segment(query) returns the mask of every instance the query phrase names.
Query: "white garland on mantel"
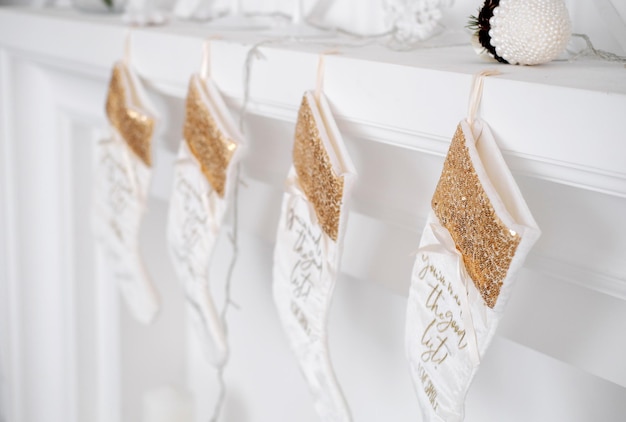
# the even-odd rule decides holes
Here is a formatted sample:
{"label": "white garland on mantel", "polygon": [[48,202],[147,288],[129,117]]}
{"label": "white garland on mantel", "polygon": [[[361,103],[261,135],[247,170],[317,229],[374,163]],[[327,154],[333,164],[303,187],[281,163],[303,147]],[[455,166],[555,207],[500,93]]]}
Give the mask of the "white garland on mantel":
{"label": "white garland on mantel", "polygon": [[443,18],[443,9],[451,7],[454,3],[454,0],[384,0],[384,8],[386,15],[386,20],[393,33],[393,40],[401,45],[411,45],[419,41],[425,40],[444,30],[439,21]]}
{"label": "white garland on mantel", "polygon": [[571,35],[574,37],[580,38],[585,41],[586,47],[581,50],[577,52],[573,52],[571,58],[567,61],[574,61],[582,57],[594,57],[605,61],[612,62],[626,63],[626,56],[621,56],[614,53],[599,49],[595,48],[591,41],[589,36],[585,34],[578,34],[576,33]]}

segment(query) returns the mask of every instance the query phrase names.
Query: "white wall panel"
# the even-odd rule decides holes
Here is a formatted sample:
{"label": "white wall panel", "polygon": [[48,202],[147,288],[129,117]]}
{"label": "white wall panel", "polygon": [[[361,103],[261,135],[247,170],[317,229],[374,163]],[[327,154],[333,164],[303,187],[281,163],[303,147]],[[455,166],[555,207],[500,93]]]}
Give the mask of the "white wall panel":
{"label": "white wall panel", "polygon": [[[83,15],[67,10],[25,10],[0,8],[0,343],[2,417],[11,422],[140,421],[145,394],[168,384],[193,396],[197,421],[207,421],[219,394],[215,371],[203,361],[189,335],[182,295],[169,263],[164,234],[174,157],[180,140],[187,80],[199,68],[202,40],[217,32],[206,25],[175,22],[166,27],[137,29],[132,32],[131,57],[162,117],[157,132],[154,175],[148,210],[141,233],[141,251],[163,299],[163,309],[155,325],[146,328],[133,321],[118,298],[115,284],[90,235],[92,147],[105,130],[104,101],[111,64],[122,55],[127,30],[116,17]],[[626,336],[622,327],[626,317],[626,223],[626,173],[622,121],[626,111],[626,77],[623,66],[589,59],[571,63],[559,62],[540,67],[497,67],[503,73],[486,81],[481,114],[489,124],[544,234],[527,261],[496,337],[468,396],[467,421],[621,421],[626,410]],[[325,90],[359,174],[348,226],[342,269],[330,317],[330,349],[356,421],[419,421],[419,410],[405,361],[403,339],[406,298],[413,257],[450,137],[465,112],[472,74],[486,67],[468,46],[398,53],[374,45],[340,48],[343,54],[326,57]],[[284,178],[289,167],[293,127],[302,91],[314,87],[319,52],[328,49],[328,43],[297,44],[285,39],[262,46],[250,69],[250,101],[243,122],[249,149],[244,161],[239,201],[239,255],[232,284],[233,307],[229,311],[231,359],[224,375],[228,388],[222,421],[317,421],[306,386],[279,325],[271,295],[271,258]],[[270,37],[264,33],[226,32],[212,44],[212,75],[237,118],[244,96],[245,60],[252,44]],[[226,271],[233,249],[225,235],[218,243],[210,282],[218,304],[223,303]],[[575,16],[591,7],[569,1]],[[605,33],[605,45],[616,45]]]}

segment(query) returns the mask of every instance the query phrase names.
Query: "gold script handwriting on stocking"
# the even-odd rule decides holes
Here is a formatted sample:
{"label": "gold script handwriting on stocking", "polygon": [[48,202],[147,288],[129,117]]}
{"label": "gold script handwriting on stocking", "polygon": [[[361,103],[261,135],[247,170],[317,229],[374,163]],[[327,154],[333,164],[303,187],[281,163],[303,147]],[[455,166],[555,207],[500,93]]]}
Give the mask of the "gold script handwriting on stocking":
{"label": "gold script handwriting on stocking", "polygon": [[134,192],[126,166],[115,159],[112,154],[108,153],[102,157],[101,163],[107,184],[106,198],[111,217],[109,223],[111,229],[120,243],[125,244],[125,231],[120,227],[119,219],[126,211],[133,198]]}
{"label": "gold script handwriting on stocking", "polygon": [[313,285],[317,280],[322,269],[321,244],[321,239],[322,233],[309,225],[304,219],[297,215],[295,209],[289,208],[287,215],[287,229],[291,232],[295,233],[295,241],[292,246],[292,251],[296,254],[297,259],[291,271],[290,280],[293,289],[293,293],[296,298],[307,299]]}
{"label": "gold script handwriting on stocking", "polygon": [[461,307],[461,303],[457,293],[454,290],[453,286],[447,280],[439,269],[435,265],[430,263],[430,259],[428,255],[422,254],[421,258],[424,265],[424,267],[419,271],[418,276],[420,280],[424,280],[427,275],[432,276],[442,287],[446,289],[451,298],[455,301],[458,306]]}
{"label": "gold script handwriting on stocking", "polygon": [[[424,348],[420,358],[425,363],[431,362],[435,366],[444,362],[448,356],[454,354],[454,349],[461,350],[467,348],[466,332],[459,320],[461,314],[459,297],[451,283],[446,278],[443,272],[432,262],[427,254],[422,254],[421,261],[424,266],[418,273],[418,277],[426,282],[429,290],[424,304],[426,309],[431,313],[432,319],[423,332],[420,341]],[[449,336],[453,336],[452,345],[449,340]]]}
{"label": "gold script handwriting on stocking", "polygon": [[421,381],[424,389],[424,393],[425,393],[434,410],[438,410],[438,403],[437,399],[438,393],[428,374],[420,363],[418,366],[418,374]]}
{"label": "gold script handwriting on stocking", "polygon": [[202,276],[203,268],[195,268],[204,263],[202,259],[198,260],[193,250],[197,250],[196,245],[201,241],[205,231],[208,217],[204,208],[201,195],[187,179],[181,177],[177,182],[175,188],[182,205],[182,221],[180,227],[180,241],[174,243],[174,252],[186,276],[187,282],[195,280],[201,282]]}
{"label": "gold script handwriting on stocking", "polygon": [[199,296],[194,294],[196,285],[207,284],[206,274],[210,251],[201,247],[200,243],[209,235],[207,226],[209,217],[203,201],[203,193],[196,188],[194,183],[185,178],[184,172],[176,182],[175,187],[176,193],[180,199],[182,219],[179,226],[177,226],[179,236],[177,242],[172,242],[173,251],[181,272],[185,290],[185,298],[201,323],[204,334],[207,338],[213,338]]}
{"label": "gold script handwriting on stocking", "polygon": [[421,343],[427,349],[422,353],[421,357],[424,362],[432,362],[435,364],[443,363],[448,356],[449,355],[446,344],[448,337],[443,337],[437,334],[435,330],[431,330],[436,323],[436,319],[433,319],[424,332],[421,339]]}
{"label": "gold script handwriting on stocking", "polygon": [[112,212],[117,213],[123,212],[130,200],[133,194],[132,186],[125,165],[117,161],[113,155],[106,153],[102,159],[102,164],[109,189],[107,193],[108,204]]}
{"label": "gold script handwriting on stocking", "polygon": [[125,256],[126,248],[130,247],[129,242],[132,242],[132,235],[130,236],[126,227],[128,223],[124,224],[125,220],[136,218],[133,214],[133,202],[136,202],[136,193],[131,182],[131,169],[127,168],[124,162],[117,159],[115,155],[108,151],[101,158],[100,164],[105,182],[105,192],[104,205],[108,208],[107,212],[108,216],[107,221],[110,231],[116,239],[116,244],[109,244],[104,248],[108,258],[114,263],[112,267],[116,280],[123,285],[133,281],[133,276],[126,262]]}

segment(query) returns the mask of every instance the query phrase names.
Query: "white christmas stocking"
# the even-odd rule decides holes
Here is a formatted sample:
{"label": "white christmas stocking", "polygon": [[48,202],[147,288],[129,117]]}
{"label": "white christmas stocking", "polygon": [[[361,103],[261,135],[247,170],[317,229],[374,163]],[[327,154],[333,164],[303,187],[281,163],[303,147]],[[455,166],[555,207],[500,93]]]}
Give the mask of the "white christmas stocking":
{"label": "white christmas stocking", "polygon": [[[509,296],[516,275],[540,232],[486,124],[473,118],[473,110],[468,120],[460,122],[450,145],[441,176],[431,202],[432,207],[421,239],[414,266],[409,294],[406,324],[406,349],[412,376],[425,421],[461,422],[464,417],[464,400],[480,361],[490,343]],[[471,110],[477,109],[482,79],[480,75],[474,94]]]}
{"label": "white christmas stocking", "polygon": [[339,268],[343,237],[347,215],[347,202],[351,186],[356,175],[324,96],[306,92],[298,114],[293,153],[293,164],[289,173],[280,216],[274,258],[273,292],[279,315],[306,380],[314,397],[315,407],[321,419],[328,422],[349,421],[351,417],[333,370],[330,360],[327,342],[327,316]]}
{"label": "white christmas stocking", "polygon": [[95,210],[95,233],[105,252],[106,257],[130,311],[140,322],[151,323],[159,310],[159,299],[155,288],[151,282],[140,257],[138,236],[141,220],[146,204],[151,173],[151,147],[155,118],[139,80],[130,67],[124,62],[117,62],[113,69],[106,105],[106,112],[111,128],[110,138],[99,141],[95,148],[96,168],[94,192]]}
{"label": "white christmas stocking", "polygon": [[236,128],[216,87],[210,79],[204,79],[194,74],[190,81],[186,105],[186,115],[184,127],[184,138],[181,143],[175,169],[174,186],[170,202],[168,229],[170,252],[177,276],[183,285],[194,328],[208,361],[218,366],[225,362],[228,352],[224,331],[209,290],[208,279],[209,266],[215,243],[223,222],[225,212],[232,198],[233,184],[237,183],[235,170],[243,147],[242,137]]}

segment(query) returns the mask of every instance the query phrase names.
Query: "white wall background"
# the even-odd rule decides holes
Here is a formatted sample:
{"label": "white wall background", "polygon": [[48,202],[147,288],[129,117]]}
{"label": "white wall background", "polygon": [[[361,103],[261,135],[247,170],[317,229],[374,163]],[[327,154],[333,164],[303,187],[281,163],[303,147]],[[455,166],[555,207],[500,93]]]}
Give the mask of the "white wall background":
{"label": "white wall background", "polygon": [[[111,62],[120,56],[127,29],[112,18],[48,10],[23,13],[0,9],[0,328],[2,372],[0,417],[12,422],[141,421],[146,393],[169,385],[191,396],[198,421],[207,421],[217,394],[214,370],[203,363],[187,333],[182,294],[173,277],[165,248],[164,231],[172,163],[181,131],[183,101],[188,75],[198,69],[200,47],[207,28],[180,24],[134,32],[132,58],[164,118],[157,141],[154,185],[142,234],[142,251],[164,301],[163,312],[153,327],[140,326],[127,313],[89,235],[92,144],[105,127],[103,105]],[[572,64],[560,63],[540,68],[506,68],[506,75],[487,82],[482,114],[490,124],[544,233],[520,278],[502,324],[467,399],[467,421],[621,421],[626,413],[626,336],[622,326],[626,318],[626,226],[623,221],[626,205],[622,117],[626,114],[626,80],[621,66],[589,60]],[[414,421],[420,418],[403,353],[403,327],[408,279],[412,258],[450,134],[465,111],[471,75],[485,66],[469,51],[391,53],[374,49],[351,51],[327,60],[326,90],[360,175],[346,239],[346,251],[330,319],[331,354],[356,421]],[[251,85],[252,102],[245,128],[250,147],[240,199],[240,253],[231,294],[238,307],[229,314],[232,358],[226,371],[228,390],[222,421],[316,421],[310,399],[279,325],[270,294],[272,248],[283,181],[288,165],[298,95],[314,81],[318,48],[289,46],[262,50],[266,59],[255,62]],[[255,34],[231,35],[213,46],[215,78],[236,115],[241,104],[243,59]],[[619,53],[623,45],[602,22],[594,2],[568,1],[575,30],[591,34],[597,46]],[[379,3],[338,1],[328,17],[338,24],[370,30],[380,28]],[[222,303],[224,274],[232,249],[223,237],[215,255],[212,283],[217,303]],[[450,28],[460,25],[477,5],[458,0],[445,21]],[[246,9],[262,6],[249,0]]]}

